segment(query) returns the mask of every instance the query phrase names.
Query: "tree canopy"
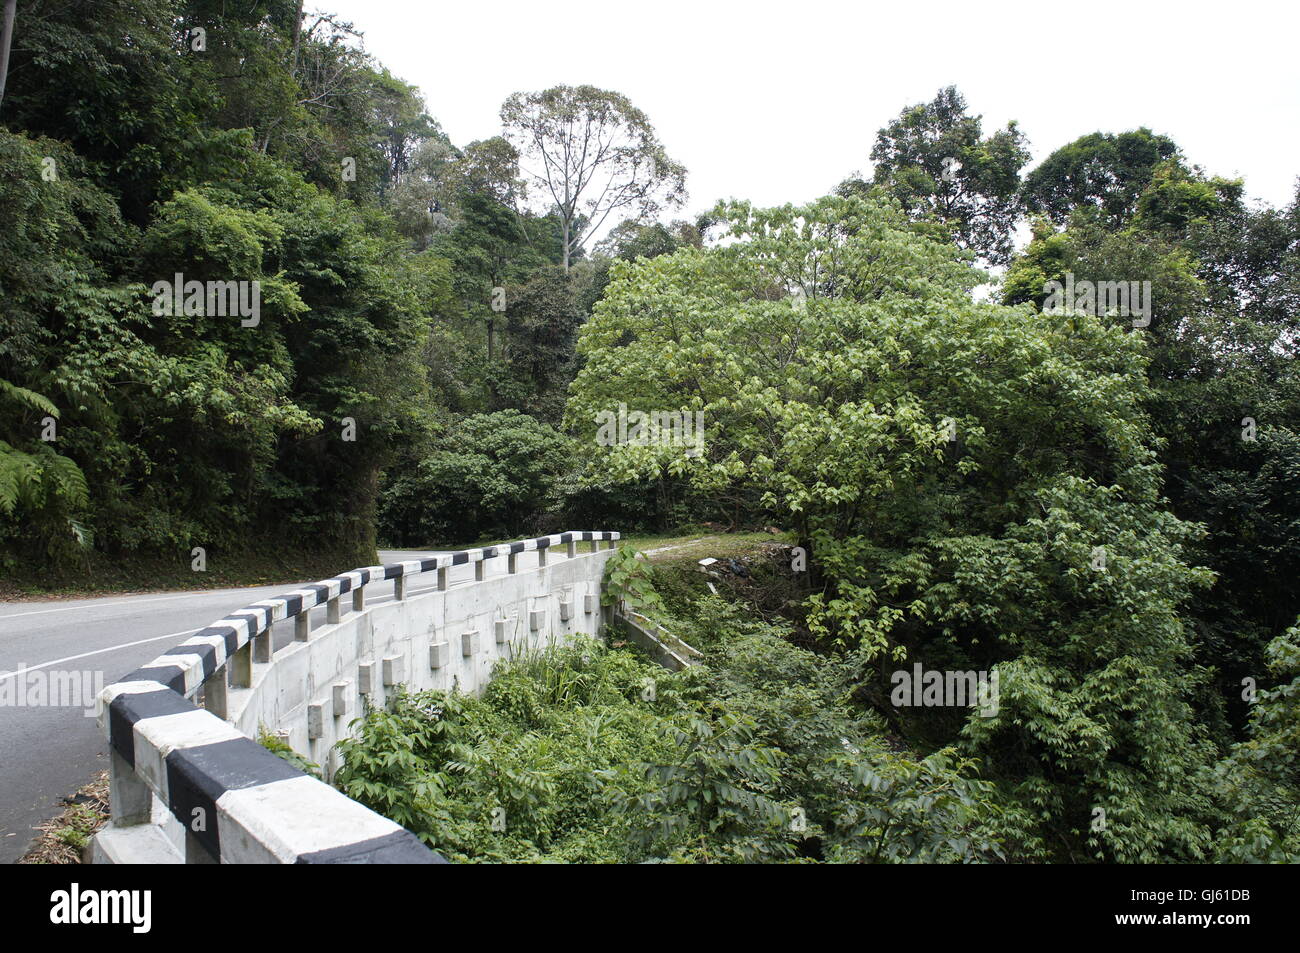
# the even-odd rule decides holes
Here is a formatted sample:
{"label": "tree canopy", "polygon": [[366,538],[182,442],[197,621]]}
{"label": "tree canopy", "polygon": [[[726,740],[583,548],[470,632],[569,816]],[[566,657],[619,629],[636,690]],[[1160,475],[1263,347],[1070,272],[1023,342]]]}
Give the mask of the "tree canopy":
{"label": "tree canopy", "polygon": [[[629,97],[585,84],[514,93],[500,107],[500,134],[455,143],[434,117],[455,91],[421,91],[368,54],[357,26],[292,0],[30,0],[16,16],[0,119],[0,592],[194,586],[199,562],[222,584],[312,578],[375,562],[377,546],[441,547],[584,527],[735,542],[760,531],[765,541],[709,575],[617,554],[605,593],[624,586],[705,651],[699,671],[665,678],[659,699],[635,701],[647,666],[618,641],[517,657],[480,700],[438,693],[367,713],[349,747],[341,786],[462,859],[907,862],[927,861],[1176,862],[1297,860],[1300,535],[1300,194],[1278,209],[1249,201],[1245,181],[1205,170],[1154,125],[1084,134],[1030,165],[1029,141],[1015,120],[990,130],[955,86],[903,109],[877,132],[870,169],[813,202],[765,208],[737,199],[685,211],[685,169]],[[903,705],[890,684],[914,667],[997,679],[994,704]],[[491,837],[475,819],[503,802],[519,813],[519,830]]]}

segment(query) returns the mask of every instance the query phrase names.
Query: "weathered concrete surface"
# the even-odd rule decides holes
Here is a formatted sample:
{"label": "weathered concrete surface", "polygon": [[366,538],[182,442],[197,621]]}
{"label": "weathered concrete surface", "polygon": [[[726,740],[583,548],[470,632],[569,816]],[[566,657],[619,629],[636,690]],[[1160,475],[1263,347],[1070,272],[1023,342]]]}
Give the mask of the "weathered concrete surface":
{"label": "weathered concrete surface", "polygon": [[703,656],[700,652],[656,623],[638,612],[615,613],[613,617],[633,641],[642,647],[660,665],[673,671],[679,671],[694,664]]}
{"label": "weathered concrete surface", "polygon": [[[566,642],[580,634],[596,636],[602,623],[598,592],[611,549],[569,557],[552,553],[546,565],[538,566],[536,553],[518,553],[516,574],[506,573],[506,557],[486,561],[484,580],[431,591],[343,615],[340,622],[313,629],[307,642],[293,642],[275,653],[273,663],[254,663],[251,688],[228,690],[230,720],[244,734],[255,738],[262,729],[280,733],[293,748],[321,765],[329,778],[340,765],[332,746],[350,734],[349,725],[363,713],[365,703],[381,708],[400,684],[413,692],[432,688],[477,693],[487,683],[497,662],[524,651]],[[564,619],[561,605],[572,607]]]}
{"label": "weathered concrete surface", "polygon": [[[383,705],[395,691],[435,688],[477,693],[487,683],[498,661],[600,631],[599,592],[610,548],[582,553],[570,542],[564,556],[548,555],[545,546],[567,536],[512,543],[510,556],[483,560],[500,549],[465,551],[451,558],[359,570],[251,605],[145,664],[101,693],[101,728],[113,738],[114,818],[94,849],[97,862],[176,862],[279,863],[417,863],[442,862],[407,832],[326,785],[302,775],[251,740],[263,731],[273,731],[323,767],[328,780],[340,767],[336,742],[350,735],[366,707]],[[351,585],[386,576],[397,593],[392,602],[343,601]],[[325,623],[313,629],[310,614],[298,614],[301,602],[325,608]],[[473,571],[474,581],[452,584],[451,568]],[[435,578],[437,587],[419,594],[411,584],[422,578]],[[192,707],[196,691],[208,698],[209,712]],[[181,830],[175,820],[195,817],[195,831]],[[169,817],[158,817],[158,804],[167,804]],[[288,628],[293,637],[282,645],[281,630]],[[268,618],[279,620],[260,636]]]}

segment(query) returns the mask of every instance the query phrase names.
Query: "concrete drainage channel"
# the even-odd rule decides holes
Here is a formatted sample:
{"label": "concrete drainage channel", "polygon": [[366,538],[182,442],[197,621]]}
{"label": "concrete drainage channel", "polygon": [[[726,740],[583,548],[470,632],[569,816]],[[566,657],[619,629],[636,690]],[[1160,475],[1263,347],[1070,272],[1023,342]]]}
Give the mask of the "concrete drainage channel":
{"label": "concrete drainage channel", "polygon": [[651,619],[635,611],[626,610],[614,613],[614,618],[633,641],[642,647],[656,663],[672,671],[679,671],[695,664],[703,657],[701,653]]}
{"label": "concrete drainage channel", "polygon": [[[349,572],[247,607],[220,620],[102,692],[98,719],[110,742],[110,822],[93,840],[95,863],[445,863],[402,827],[346,797],[327,783],[306,775],[253,740],[262,729],[282,736],[298,752],[321,764],[327,781],[339,767],[334,746],[366,703],[379,707],[399,688],[479,691],[490,678],[494,664],[522,649],[563,643],[579,635],[597,636],[605,621],[600,598],[604,567],[619,536],[617,532],[565,533]],[[391,581],[396,600],[367,608],[365,586]],[[407,597],[407,580],[423,573],[437,573],[438,590]],[[293,624],[294,641],[276,652],[271,631],[276,624]],[[312,631],[310,611],[326,605],[326,625]],[[457,583],[451,573],[473,566],[473,579]],[[663,643],[677,657],[682,648]]]}

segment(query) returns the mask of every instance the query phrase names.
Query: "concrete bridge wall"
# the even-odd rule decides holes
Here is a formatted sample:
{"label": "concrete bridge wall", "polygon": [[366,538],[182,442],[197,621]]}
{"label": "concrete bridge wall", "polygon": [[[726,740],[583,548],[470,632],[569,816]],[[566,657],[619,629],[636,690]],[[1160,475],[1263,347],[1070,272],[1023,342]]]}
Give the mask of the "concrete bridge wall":
{"label": "concrete bridge wall", "polygon": [[[604,614],[600,606],[601,579],[618,533],[575,532],[354,571],[234,612],[110,687],[102,694],[100,721],[112,747],[111,791],[112,821],[95,839],[95,862],[435,863],[442,860],[400,827],[291,766],[252,740],[263,730],[280,735],[297,751],[320,765],[328,779],[340,767],[335,746],[367,704],[382,706],[399,685],[413,691],[431,688],[477,692],[487,683],[498,660],[600,631]],[[397,599],[366,607],[366,588],[390,582]],[[276,651],[274,626],[293,626],[294,640]],[[434,591],[407,595],[413,579],[437,578]],[[313,631],[310,610],[325,605],[327,622]]]}

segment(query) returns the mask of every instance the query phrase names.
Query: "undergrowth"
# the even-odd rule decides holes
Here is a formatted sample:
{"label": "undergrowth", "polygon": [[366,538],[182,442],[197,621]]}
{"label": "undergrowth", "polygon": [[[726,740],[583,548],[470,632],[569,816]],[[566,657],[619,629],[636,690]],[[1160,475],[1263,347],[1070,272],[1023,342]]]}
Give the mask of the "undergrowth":
{"label": "undergrowth", "polygon": [[339,743],[344,764],[335,781],[346,794],[397,821],[454,862],[528,862],[981,861],[1000,856],[999,844],[976,819],[990,812],[989,785],[975,778],[975,765],[944,749],[920,760],[888,743],[878,718],[853,705],[852,674],[844,663],[791,644],[783,627],[742,617],[739,609],[710,594],[698,601],[688,640],[709,645],[708,664],[672,674],[632,652],[590,640],[534,651],[500,666],[480,698],[439,691],[400,695],[362,720],[355,739]]}

